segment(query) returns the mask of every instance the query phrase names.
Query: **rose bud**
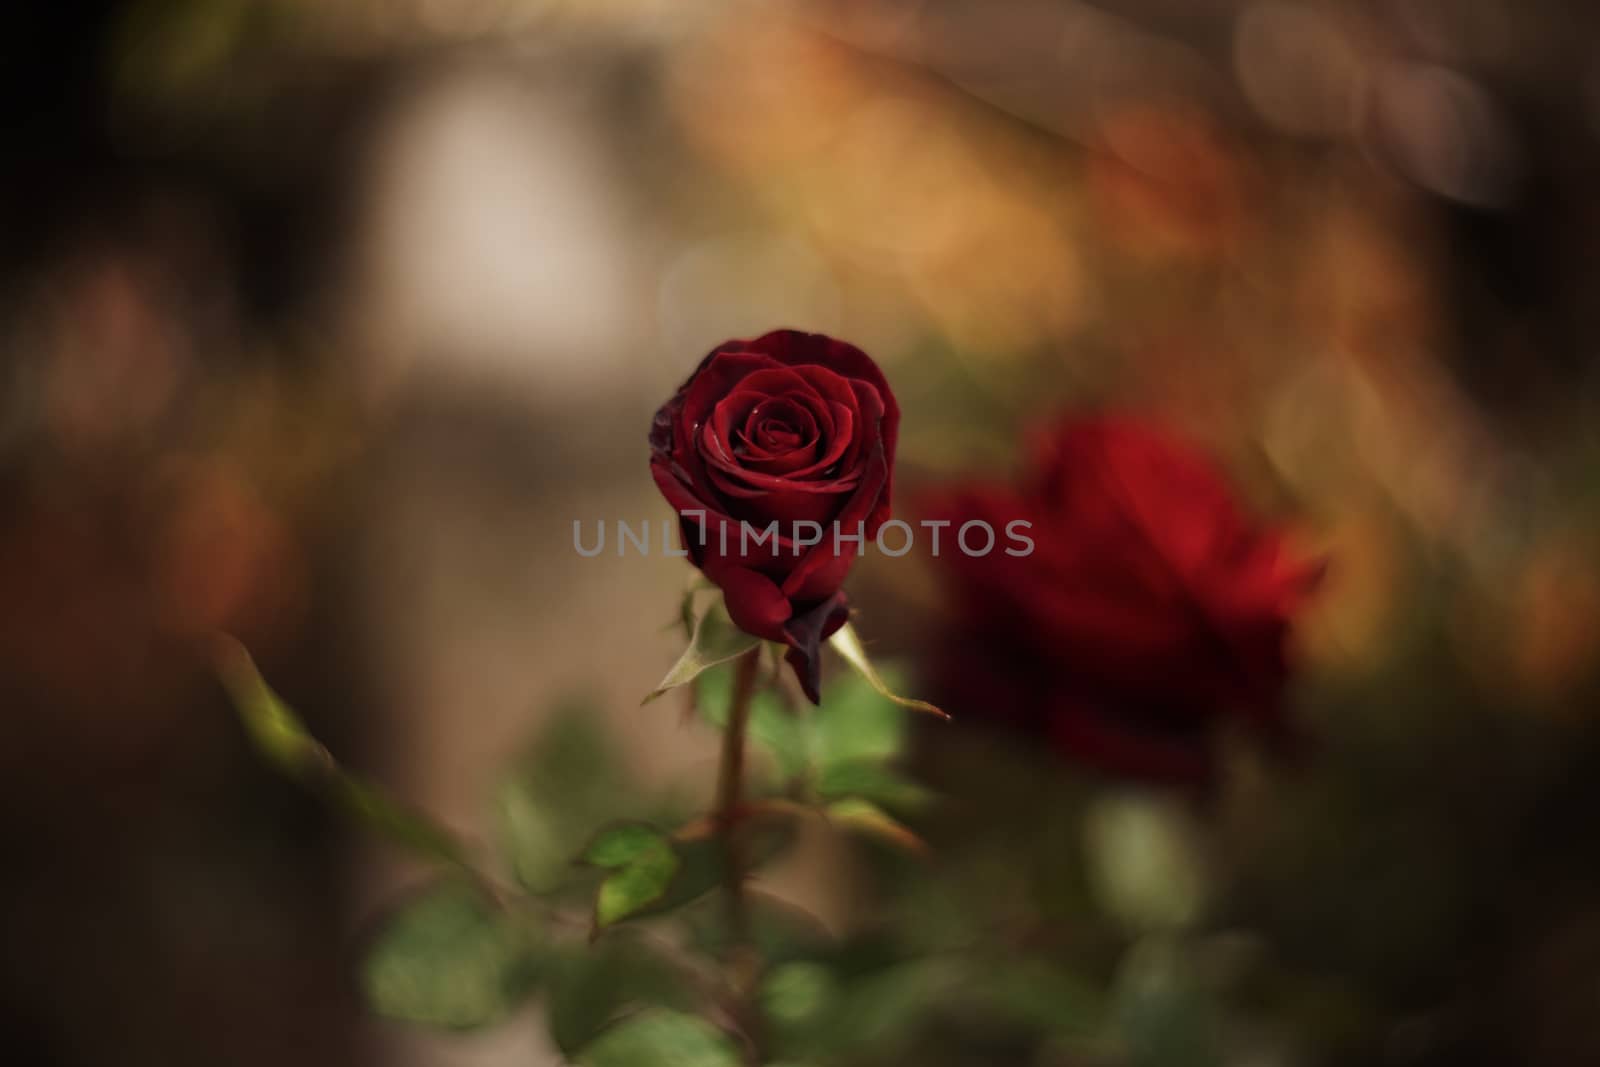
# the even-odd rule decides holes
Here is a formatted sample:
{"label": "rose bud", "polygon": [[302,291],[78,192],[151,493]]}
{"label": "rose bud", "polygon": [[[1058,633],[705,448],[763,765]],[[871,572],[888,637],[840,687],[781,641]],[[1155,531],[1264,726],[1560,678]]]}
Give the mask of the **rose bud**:
{"label": "rose bud", "polygon": [[1110,772],[1160,780],[1203,782],[1212,776],[1211,733],[1218,721],[1233,717],[1280,741],[1289,737],[1282,696],[1289,672],[1286,647],[1291,618],[1320,578],[1323,566],[1291,558],[1278,534],[1253,523],[1242,513],[1222,474],[1193,449],[1137,422],[1101,419],[1065,423],[1040,438],[1021,485],[974,484],[941,491],[924,502],[926,518],[961,524],[980,519],[998,530],[1017,519],[1030,522],[1031,553],[972,556],[946,545],[936,562],[952,596],[955,616],[934,657],[934,684],[951,708],[997,719],[1048,738],[1059,751]]}
{"label": "rose bud", "polygon": [[821,335],[781,329],[751,341],[728,341],[711,352],[656,415],[650,436],[652,474],[663,495],[679,515],[683,545],[694,564],[722,591],[729,616],[744,632],[788,646],[787,658],[809,699],[819,701],[820,643],[845,623],[849,609],[841,586],[856,555],[889,516],[891,479],[899,419],[898,406],[880,369],[861,349]]}

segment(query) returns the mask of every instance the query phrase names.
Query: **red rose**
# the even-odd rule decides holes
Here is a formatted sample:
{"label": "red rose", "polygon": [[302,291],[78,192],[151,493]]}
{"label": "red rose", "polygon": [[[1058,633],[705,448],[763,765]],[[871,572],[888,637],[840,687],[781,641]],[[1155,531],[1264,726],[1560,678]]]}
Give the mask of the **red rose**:
{"label": "red rose", "polygon": [[1221,474],[1193,449],[1137,423],[1104,419],[1066,423],[1039,440],[1031,469],[1019,487],[980,485],[949,490],[927,504],[928,517],[960,524],[979,519],[1000,530],[1015,519],[1028,520],[1035,548],[1025,557],[998,551],[976,558],[945,544],[937,561],[952,590],[958,619],[939,653],[937,671],[951,705],[994,714],[1048,735],[1059,750],[1117,772],[1162,779],[1201,780],[1211,773],[1209,730],[1220,717],[1235,715],[1281,738],[1286,732],[1281,696],[1287,676],[1286,640],[1292,614],[1320,577],[1322,566],[1289,558],[1278,535],[1247,520]]}
{"label": "red rose", "polygon": [[[870,541],[889,515],[891,478],[899,418],[898,406],[878,366],[857,347],[820,335],[781,329],[751,341],[728,341],[711,352],[655,417],[650,437],[652,474],[663,495],[679,514],[684,546],[696,566],[722,590],[729,616],[744,632],[789,646],[787,657],[809,698],[818,701],[820,643],[847,621],[847,600],[840,587],[863,542],[844,540],[862,534]],[[776,541],[754,541],[777,521]]]}

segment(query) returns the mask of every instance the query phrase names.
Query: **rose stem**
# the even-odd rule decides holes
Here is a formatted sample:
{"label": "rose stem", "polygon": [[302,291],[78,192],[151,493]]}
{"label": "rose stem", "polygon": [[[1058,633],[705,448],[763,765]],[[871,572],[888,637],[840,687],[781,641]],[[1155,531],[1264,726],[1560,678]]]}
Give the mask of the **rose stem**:
{"label": "rose stem", "polygon": [[[737,659],[730,707],[723,738],[717,788],[715,822],[722,845],[724,868],[724,886],[730,937],[729,961],[741,999],[753,983],[756,962],[750,951],[747,904],[745,887],[746,861],[739,825],[743,788],[745,742],[752,698],[754,694],[760,666],[761,648],[759,644]],[[740,1019],[741,1026],[753,1040],[753,1018]]]}

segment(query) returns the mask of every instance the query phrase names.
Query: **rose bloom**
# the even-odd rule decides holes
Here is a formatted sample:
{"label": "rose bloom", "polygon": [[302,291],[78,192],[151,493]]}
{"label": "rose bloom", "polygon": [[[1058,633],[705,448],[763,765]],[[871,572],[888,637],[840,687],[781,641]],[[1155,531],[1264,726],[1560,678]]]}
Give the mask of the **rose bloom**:
{"label": "rose bloom", "polygon": [[[810,700],[819,700],[820,644],[848,618],[847,598],[840,588],[861,545],[835,538],[834,533],[871,540],[889,515],[891,481],[899,418],[897,404],[879,368],[861,349],[821,335],[781,329],[750,341],[728,341],[711,352],[656,415],[650,436],[652,474],[663,495],[679,514],[684,547],[707,578],[721,588],[730,617],[744,632],[788,646],[787,658]],[[817,545],[795,544],[795,522],[820,523],[824,533]],[[740,534],[762,534],[773,521],[779,522],[776,545]]]}
{"label": "rose bloom", "polygon": [[935,561],[952,594],[955,617],[936,654],[933,681],[952,711],[999,718],[1048,738],[1058,751],[1115,773],[1160,780],[1203,781],[1212,774],[1211,734],[1218,720],[1232,717],[1279,741],[1288,737],[1282,696],[1288,672],[1286,645],[1292,615],[1320,578],[1323,565],[1291,558],[1278,534],[1247,519],[1220,473],[1198,452],[1150,427],[1113,418],[1067,422],[1037,440],[1030,468],[1019,485],[976,484],[939,491],[924,502],[925,517],[954,524],[980,519],[999,529],[1016,518],[1030,521],[1035,548],[1029,555],[941,553]]}

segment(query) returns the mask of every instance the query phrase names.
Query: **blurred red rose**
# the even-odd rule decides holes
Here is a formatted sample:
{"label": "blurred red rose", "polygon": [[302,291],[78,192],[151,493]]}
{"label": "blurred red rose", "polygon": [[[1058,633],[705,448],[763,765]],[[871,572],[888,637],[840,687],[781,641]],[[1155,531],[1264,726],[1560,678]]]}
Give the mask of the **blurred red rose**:
{"label": "blurred red rose", "polygon": [[1116,773],[1163,780],[1202,781],[1211,774],[1211,729],[1220,718],[1235,716],[1280,739],[1286,735],[1282,695],[1288,672],[1286,641],[1292,615],[1320,578],[1321,564],[1292,559],[1278,534],[1251,522],[1241,511],[1225,479],[1201,454],[1157,430],[1129,421],[1098,419],[1065,423],[1037,440],[1031,467],[1019,486],[979,484],[944,490],[924,501],[924,518],[960,524],[979,519],[1000,530],[1018,518],[1031,522],[1032,553],[969,555],[947,542],[935,561],[953,593],[955,617],[934,660],[934,680],[952,710],[1003,719],[1048,737],[1060,751]]}
{"label": "blurred red rose", "polygon": [[[889,517],[891,481],[899,418],[898,406],[878,366],[859,348],[821,335],[781,329],[751,341],[728,341],[711,352],[655,417],[650,437],[652,474],[663,495],[679,514],[684,547],[697,567],[722,590],[729,616],[744,632],[789,646],[787,657],[809,698],[819,700],[820,643],[847,621],[847,600],[840,588],[857,553]],[[816,524],[818,544],[796,535],[796,522]],[[760,534],[777,521],[776,543],[742,536],[745,531]]]}

